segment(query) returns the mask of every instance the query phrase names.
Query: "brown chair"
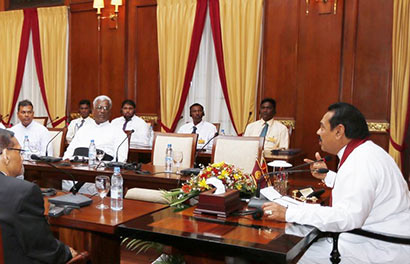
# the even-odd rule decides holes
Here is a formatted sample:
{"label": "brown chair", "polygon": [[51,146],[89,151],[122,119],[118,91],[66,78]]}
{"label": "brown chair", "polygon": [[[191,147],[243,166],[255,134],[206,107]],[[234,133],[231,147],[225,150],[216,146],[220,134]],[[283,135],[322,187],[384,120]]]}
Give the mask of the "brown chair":
{"label": "brown chair", "polygon": [[68,261],[66,264],[84,264],[89,263],[90,257],[89,258],[89,253],[86,251],[82,251],[84,252],[79,252],[77,256]]}
{"label": "brown chair", "polygon": [[183,160],[181,166],[183,168],[193,167],[194,163],[194,158],[196,149],[196,145],[198,134],[186,134],[168,133],[154,132],[154,136],[153,143],[151,160],[153,165],[165,166],[165,151],[167,147],[167,144],[172,144],[173,150],[178,150],[183,152]]}
{"label": "brown chair", "polygon": [[47,116],[44,116],[40,117],[34,117],[33,120],[43,125],[43,126],[47,126],[48,117]]}
{"label": "brown chair", "polygon": [[220,133],[220,123],[212,123],[216,128],[217,132]]}
{"label": "brown chair", "polygon": [[158,115],[155,113],[136,113],[136,115],[142,119],[147,123],[151,125],[152,129],[155,130],[155,128],[158,122]]}
{"label": "brown chair", "polygon": [[53,154],[54,157],[62,157],[64,153],[65,149],[65,140],[67,131],[67,127],[63,127],[65,128],[48,128],[50,135],[51,133],[51,137],[50,139],[56,136],[51,143],[52,144]]}
{"label": "brown chair", "polygon": [[225,161],[224,162],[232,164],[241,169],[246,173],[251,173],[255,164],[256,159],[260,160],[262,152],[264,142],[262,137],[252,137],[230,136],[219,136],[214,139],[211,162],[213,163]]}

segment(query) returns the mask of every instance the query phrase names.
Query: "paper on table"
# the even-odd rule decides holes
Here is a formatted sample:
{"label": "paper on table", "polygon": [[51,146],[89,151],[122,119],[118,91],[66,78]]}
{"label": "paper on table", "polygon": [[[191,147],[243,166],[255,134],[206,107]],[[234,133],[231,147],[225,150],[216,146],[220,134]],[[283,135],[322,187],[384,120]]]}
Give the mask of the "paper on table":
{"label": "paper on table", "polygon": [[291,206],[295,206],[299,205],[304,204],[304,203],[297,201],[287,196],[283,196],[278,192],[271,186],[269,187],[267,187],[260,190],[260,193],[267,198],[267,199],[285,207]]}
{"label": "paper on table", "polygon": [[215,177],[211,177],[206,180],[206,184],[208,184],[213,185],[216,189],[214,193],[215,194],[220,194],[225,193],[225,187],[222,182],[222,181]]}

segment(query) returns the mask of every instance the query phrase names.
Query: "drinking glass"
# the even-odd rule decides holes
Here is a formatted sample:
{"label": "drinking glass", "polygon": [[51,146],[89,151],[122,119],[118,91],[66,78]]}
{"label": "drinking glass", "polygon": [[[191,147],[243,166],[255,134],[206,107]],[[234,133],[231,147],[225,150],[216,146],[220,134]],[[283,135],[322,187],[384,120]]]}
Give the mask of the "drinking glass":
{"label": "drinking glass", "polygon": [[96,151],[96,157],[98,161],[98,163],[97,167],[99,167],[105,154],[105,151],[98,149]]}
{"label": "drinking glass", "polygon": [[181,151],[173,151],[173,160],[176,165],[176,169],[177,167],[176,173],[179,174],[180,172],[179,168],[181,163],[182,163],[183,159],[183,152]]}
{"label": "drinking glass", "polygon": [[31,159],[31,155],[33,154],[39,156],[40,156],[40,147],[38,143],[34,142],[30,142],[29,149],[29,154],[28,154],[30,159]]}
{"label": "drinking glass", "polygon": [[102,175],[97,175],[95,179],[95,185],[101,199],[101,204],[100,204],[95,207],[102,210],[104,209],[108,209],[108,205],[104,205],[104,198],[107,194],[110,189],[110,179],[108,176]]}

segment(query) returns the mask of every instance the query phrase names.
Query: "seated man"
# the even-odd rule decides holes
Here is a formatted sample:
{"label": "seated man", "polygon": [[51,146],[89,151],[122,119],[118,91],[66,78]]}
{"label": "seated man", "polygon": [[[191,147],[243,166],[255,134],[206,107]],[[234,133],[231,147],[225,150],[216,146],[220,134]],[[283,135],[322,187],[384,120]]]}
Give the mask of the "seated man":
{"label": "seated man", "polygon": [[135,115],[135,111],[136,105],[134,101],[128,99],[123,102],[121,108],[121,113],[123,116],[114,119],[111,123],[115,126],[119,127],[125,131],[128,130],[135,130],[131,135],[130,144],[146,145],[150,145],[150,136],[151,138],[149,126],[144,120],[140,118]]}
{"label": "seated man", "polygon": [[[368,139],[369,135],[368,127],[365,119],[358,109],[348,103],[337,103],[330,106],[320,122],[320,127],[317,132],[322,150],[338,156],[340,160],[338,172],[330,172],[326,174],[312,173],[314,177],[321,179],[332,189],[331,206],[320,206],[312,204],[305,204],[286,208],[274,203],[267,203],[262,206],[267,219],[291,222],[314,226],[322,231],[339,232],[360,228],[370,231],[406,236],[410,236],[409,220],[410,216],[410,195],[408,187],[397,165],[388,153]],[[338,248],[341,255],[342,263],[408,263],[410,258],[410,246],[390,243],[372,239],[348,233],[342,233],[339,238]],[[329,263],[329,259],[332,248],[332,240],[324,238],[314,243],[306,252],[299,263]],[[328,167],[324,162],[311,163],[311,170]],[[320,155],[316,152],[316,159],[321,159]]]}
{"label": "seated man", "polygon": [[[112,102],[108,96],[100,95],[93,100],[93,112],[94,120],[88,124],[84,125],[82,129],[78,131],[64,154],[63,159],[72,159],[76,156],[75,151],[80,148],[88,149],[91,140],[94,140],[96,148],[104,151],[109,160],[117,160],[121,162],[126,162],[128,155],[128,142],[126,133],[121,129],[113,125],[108,121],[111,114]],[[86,184],[78,191],[82,193],[95,193],[95,188],[93,184]],[[73,185],[71,181],[63,181],[63,190],[70,190]]]}
{"label": "seated man", "polygon": [[260,113],[261,119],[252,123],[248,124],[245,130],[244,136],[259,136],[265,138],[264,143],[264,149],[272,150],[273,149],[287,149],[289,146],[289,133],[287,127],[278,121],[273,118],[276,113],[276,101],[271,98],[266,98],[261,101],[260,108]]}
{"label": "seated man", "polygon": [[[23,100],[18,103],[18,118],[20,122],[9,129],[13,131],[20,145],[23,146],[24,142],[25,136],[28,136],[29,141],[30,145],[30,152],[33,152],[33,154],[41,155],[45,155],[46,151],[46,147],[48,143],[51,138],[51,136],[47,128],[37,122],[33,121],[34,117],[33,104],[28,100]],[[47,153],[49,156],[53,156],[53,151],[52,144],[49,144]]]}
{"label": "seated man", "polygon": [[[190,115],[193,121],[184,125],[180,127],[177,133],[181,133],[186,134],[194,133],[198,134],[197,149],[201,149],[208,141],[212,139],[217,131],[216,127],[212,124],[208,122],[202,120],[203,116],[205,115],[203,106],[199,103],[195,103],[190,106]],[[212,141],[206,146],[211,150],[213,142]]]}
{"label": "seated man", "polygon": [[90,116],[91,110],[91,104],[89,100],[84,99],[79,102],[79,110],[80,118],[75,119],[71,121],[68,127],[67,132],[66,139],[68,143],[70,143],[79,129],[80,129],[86,124],[93,122],[93,120]]}
{"label": "seated man", "polygon": [[30,182],[17,179],[15,177],[23,173],[23,169],[21,153],[22,149],[15,137],[13,132],[2,129],[0,130],[0,220],[3,243],[4,255],[4,263],[65,263],[77,254],[73,249],[65,245],[60,241],[54,238],[46,219],[44,215],[44,203],[41,192],[38,186]]}

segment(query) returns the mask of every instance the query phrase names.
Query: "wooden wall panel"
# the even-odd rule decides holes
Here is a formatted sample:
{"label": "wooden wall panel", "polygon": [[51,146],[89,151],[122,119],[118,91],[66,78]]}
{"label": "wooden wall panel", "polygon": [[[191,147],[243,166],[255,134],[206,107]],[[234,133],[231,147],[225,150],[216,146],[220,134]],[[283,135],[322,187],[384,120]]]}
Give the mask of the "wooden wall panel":
{"label": "wooden wall panel", "polygon": [[137,112],[142,113],[152,113],[160,116],[159,71],[157,35],[156,10],[156,1],[152,0],[136,0],[129,1],[128,32],[127,50],[128,54],[127,70],[128,74],[127,87],[127,97],[136,101],[137,105]]}

